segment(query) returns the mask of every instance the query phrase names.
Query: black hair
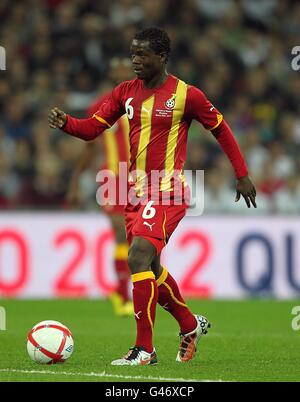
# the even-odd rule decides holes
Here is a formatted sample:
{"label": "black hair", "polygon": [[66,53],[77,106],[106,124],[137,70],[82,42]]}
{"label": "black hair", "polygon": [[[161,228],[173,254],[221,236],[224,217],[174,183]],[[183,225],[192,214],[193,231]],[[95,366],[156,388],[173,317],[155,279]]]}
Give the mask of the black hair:
{"label": "black hair", "polygon": [[166,57],[166,63],[168,60],[171,49],[171,42],[169,37],[166,31],[158,27],[150,27],[140,31],[136,33],[134,39],[144,41],[149,41],[151,49],[157,54],[165,53]]}

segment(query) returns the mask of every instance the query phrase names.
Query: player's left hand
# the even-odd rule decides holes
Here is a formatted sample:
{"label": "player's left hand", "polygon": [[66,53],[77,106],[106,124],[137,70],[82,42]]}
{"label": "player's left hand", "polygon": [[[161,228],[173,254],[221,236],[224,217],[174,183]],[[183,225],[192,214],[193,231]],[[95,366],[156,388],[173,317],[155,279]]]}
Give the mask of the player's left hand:
{"label": "player's left hand", "polygon": [[256,202],[255,197],[256,199],[256,190],[252,182],[248,176],[246,176],[237,180],[236,187],[236,197],[235,202],[239,201],[241,195],[242,195],[248,207],[249,208],[250,208],[252,203],[254,208],[257,208]]}

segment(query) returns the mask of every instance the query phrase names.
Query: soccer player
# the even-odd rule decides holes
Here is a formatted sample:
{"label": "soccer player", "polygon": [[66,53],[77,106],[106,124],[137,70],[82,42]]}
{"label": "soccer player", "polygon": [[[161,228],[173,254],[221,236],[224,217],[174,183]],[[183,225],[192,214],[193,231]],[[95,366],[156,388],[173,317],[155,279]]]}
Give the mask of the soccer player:
{"label": "soccer player", "polygon": [[[123,358],[113,361],[112,365],[143,365],[154,364],[158,361],[152,339],[157,302],[178,321],[181,338],[176,360],[182,363],[191,360],[195,355],[197,344],[202,335],[206,333],[210,325],[205,317],[192,313],[186,304],[175,280],[165,267],[160,265],[160,254],[178,224],[184,216],[188,206],[184,199],[181,204],[173,202],[176,197],[175,184],[181,180],[184,187],[184,179],[181,173],[186,157],[186,148],[188,129],[193,119],[197,120],[214,135],[231,162],[236,176],[236,202],[243,196],[248,208],[252,205],[256,208],[256,191],[248,175],[247,167],[238,145],[228,125],[221,114],[208,100],[200,90],[167,73],[166,66],[170,51],[170,39],[164,30],[155,27],[143,30],[135,35],[131,45],[131,57],[136,79],[122,83],[113,90],[110,96],[100,107],[93,117],[88,119],[76,119],[60,110],[56,107],[50,111],[48,119],[51,128],[60,128],[69,134],[87,141],[96,138],[106,129],[112,126],[123,114],[127,114],[130,127],[130,142],[129,197],[125,212],[127,239],[130,245],[128,263],[132,274],[134,307],[137,332],[135,344]],[[159,193],[152,198],[151,177],[153,171],[163,172],[159,185]],[[170,195],[170,205],[162,205],[165,194]],[[137,203],[134,199],[134,194],[144,202]]]}
{"label": "soccer player", "polygon": [[[119,172],[119,162],[129,163],[129,127],[127,117],[124,115],[117,121],[111,129],[107,130],[101,138],[100,145],[98,139],[87,143],[80,159],[73,173],[67,195],[67,200],[72,206],[80,203],[79,184],[80,176],[88,167],[99,152],[99,146],[103,152],[105,160],[101,168],[109,170],[111,174],[115,176],[116,184],[116,188],[118,188]],[[101,207],[110,220],[115,237],[116,243],[114,253],[114,266],[117,279],[117,285],[115,291],[110,294],[110,299],[112,303],[115,314],[119,316],[133,315],[133,306],[129,292],[130,271],[127,263],[128,251],[128,245],[125,232],[124,211],[124,206],[120,205],[106,204]],[[109,64],[109,79],[113,87],[128,79],[132,78],[132,71],[130,59],[126,58],[113,58]],[[99,108],[109,94],[109,92],[96,99],[88,108],[87,115],[91,118]]]}

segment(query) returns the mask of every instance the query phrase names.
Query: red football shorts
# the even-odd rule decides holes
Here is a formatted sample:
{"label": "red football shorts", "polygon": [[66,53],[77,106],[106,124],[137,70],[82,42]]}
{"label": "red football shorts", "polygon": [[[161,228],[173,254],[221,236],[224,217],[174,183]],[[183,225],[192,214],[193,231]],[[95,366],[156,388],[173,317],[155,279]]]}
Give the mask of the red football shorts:
{"label": "red football shorts", "polygon": [[137,236],[145,238],[153,244],[159,254],[167,243],[170,237],[179,223],[186,214],[187,206],[186,204],[180,205],[155,205],[153,201],[149,201],[146,205],[137,205],[135,206],[128,204],[125,209],[125,216],[126,234],[129,245],[131,244],[133,237]]}

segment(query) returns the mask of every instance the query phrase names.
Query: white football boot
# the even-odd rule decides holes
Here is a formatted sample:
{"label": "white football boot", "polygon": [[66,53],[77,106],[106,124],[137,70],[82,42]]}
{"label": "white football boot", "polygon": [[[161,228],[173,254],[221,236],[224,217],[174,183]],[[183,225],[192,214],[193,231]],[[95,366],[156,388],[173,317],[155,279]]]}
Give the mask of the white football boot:
{"label": "white football boot", "polygon": [[145,351],[143,347],[133,347],[128,350],[130,351],[123,357],[123,358],[115,360],[111,362],[111,365],[130,365],[134,366],[141,365],[152,365],[157,364],[157,357],[155,349],[154,349],[152,353],[149,353]]}

